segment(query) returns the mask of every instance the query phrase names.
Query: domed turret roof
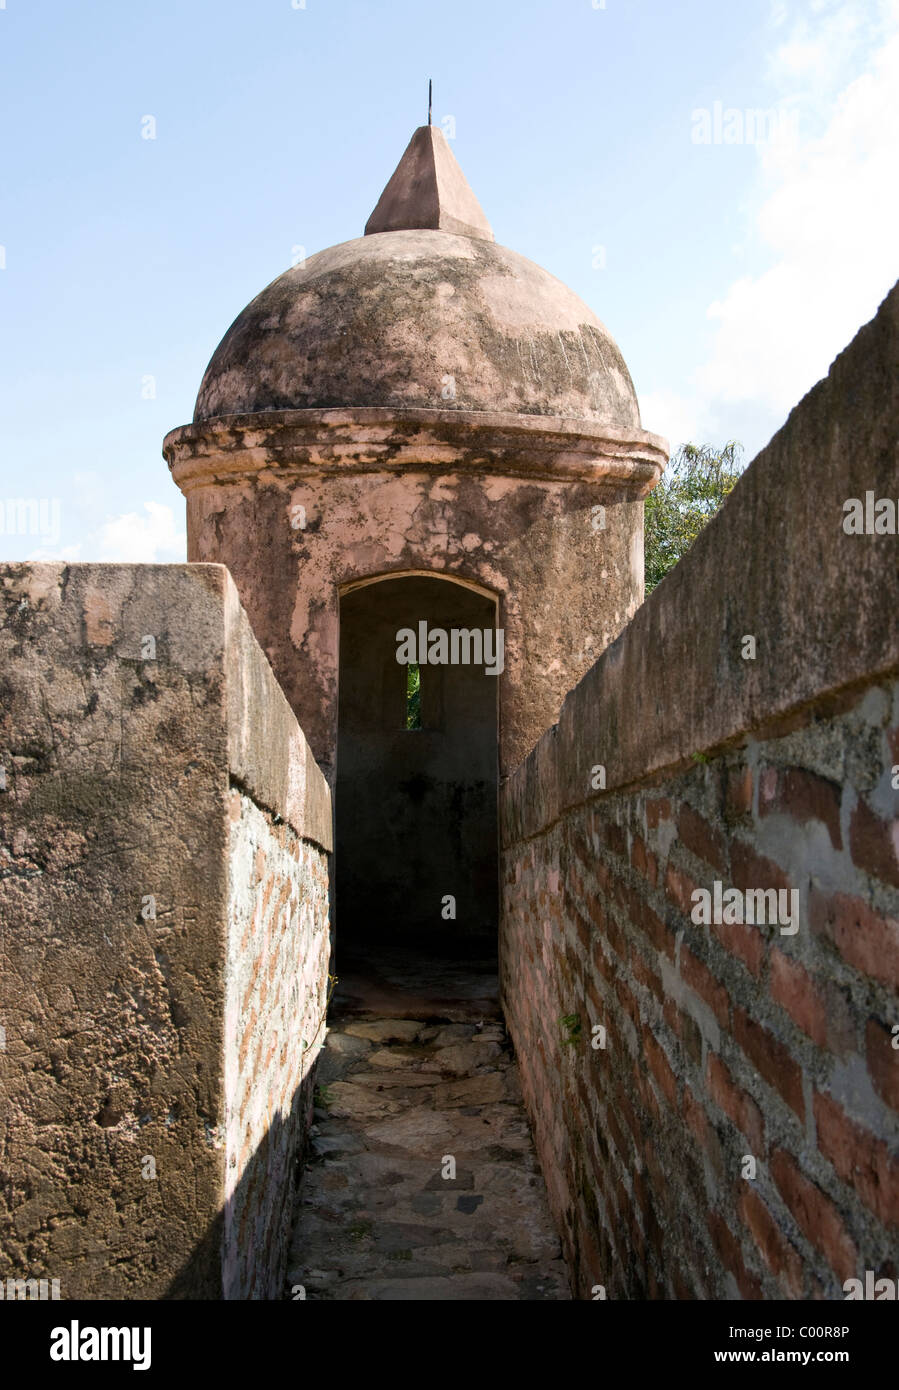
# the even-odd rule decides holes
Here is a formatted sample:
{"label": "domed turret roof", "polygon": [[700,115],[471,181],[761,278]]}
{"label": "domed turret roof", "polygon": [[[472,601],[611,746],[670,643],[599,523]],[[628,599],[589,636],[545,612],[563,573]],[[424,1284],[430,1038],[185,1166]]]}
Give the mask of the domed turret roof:
{"label": "domed turret roof", "polygon": [[617,345],[594,313],[568,288],[536,264],[494,242],[492,232],[439,127],[427,126],[417,131],[367,225],[365,236],[322,251],[277,278],[240,314],[213,355],[200,388],[193,420],[257,412],[367,406],[549,415],[639,430],[639,410],[631,378]]}

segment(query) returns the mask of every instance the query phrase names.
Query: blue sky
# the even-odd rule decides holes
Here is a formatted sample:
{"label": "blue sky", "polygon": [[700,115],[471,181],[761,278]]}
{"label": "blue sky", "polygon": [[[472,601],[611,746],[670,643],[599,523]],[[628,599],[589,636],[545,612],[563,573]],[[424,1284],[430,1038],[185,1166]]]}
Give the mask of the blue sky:
{"label": "blue sky", "polygon": [[[0,326],[0,498],[31,497],[46,502],[40,534],[0,534],[1,558],[184,559],[184,507],[159,451],[165,432],[190,420],[204,366],[235,315],[304,248],[307,254],[358,235],[415,127],[426,119],[427,78],[435,79],[434,122],[455,121],[453,148],[498,237],[572,286],[607,324],[630,365],[646,426],[676,443],[742,441],[751,458],[877,306],[898,275],[899,5],[896,0],[677,0],[460,0],[431,6],[412,0],[160,0],[0,0]],[[155,140],[141,138],[147,115],[155,118]]]}

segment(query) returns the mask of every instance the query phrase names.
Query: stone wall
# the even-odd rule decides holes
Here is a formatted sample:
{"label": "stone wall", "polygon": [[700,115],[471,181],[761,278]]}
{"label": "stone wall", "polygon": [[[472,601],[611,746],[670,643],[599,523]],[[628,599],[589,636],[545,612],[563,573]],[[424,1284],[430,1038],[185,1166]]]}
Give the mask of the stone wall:
{"label": "stone wall", "polygon": [[[270,1295],[280,1281],[284,1239],[279,1224],[301,1138],[305,1078],[321,1040],[312,1036],[325,1004],[327,923],[324,880],[331,833],[328,790],[248,625],[227,572],[222,567],[22,564],[0,566],[0,767],[0,866],[2,1074],[7,1101],[0,1119],[0,1268],[3,1276],[59,1279],[62,1298],[222,1297],[225,1252],[227,1296]],[[265,1005],[240,974],[249,963],[269,987]],[[247,929],[254,940],[246,961],[236,959]],[[235,1027],[244,1029],[235,1059]]]}
{"label": "stone wall", "polygon": [[311,1066],[325,1038],[325,990],[330,958],[327,859],[319,846],[301,838],[289,824],[274,822],[272,815],[234,787],[230,794],[231,827],[229,932],[225,1008],[226,1159],[224,1297],[279,1298],[290,1238],[300,1144],[311,1121]]}
{"label": "stone wall", "polygon": [[[559,720],[503,789],[503,999],[550,1196],[582,1298],[599,1286],[612,1298],[843,1298],[843,1281],[869,1270],[895,1278],[899,1195],[899,692],[897,534],[846,534],[846,500],[899,494],[899,293],[896,289],[748,470],[716,519],[566,700]],[[762,924],[732,921],[751,890],[783,890],[785,915]],[[714,896],[716,882],[729,907],[704,921],[699,888]]]}

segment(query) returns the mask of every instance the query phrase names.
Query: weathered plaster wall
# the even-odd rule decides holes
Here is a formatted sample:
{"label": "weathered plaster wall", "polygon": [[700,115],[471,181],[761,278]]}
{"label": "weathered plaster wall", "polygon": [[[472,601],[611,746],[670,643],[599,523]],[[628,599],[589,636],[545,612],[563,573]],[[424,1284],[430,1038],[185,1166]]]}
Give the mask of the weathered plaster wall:
{"label": "weathered plaster wall", "polygon": [[[285,478],[274,465],[253,477],[207,484],[188,494],[189,559],[227,562],[257,635],[326,775],[332,779],[336,750],[340,587],[368,576],[420,572],[446,574],[485,587],[498,597],[507,657],[500,683],[500,769],[509,773],[558,714],[564,695],[626,623],[642,599],[642,505],[618,484],[495,477],[457,471],[428,471],[410,466],[401,471],[310,471]],[[306,523],[294,530],[292,516]],[[592,509],[604,504],[605,518]]]}
{"label": "weathered plaster wall", "polygon": [[[501,960],[504,1002],[551,1200],[583,1298],[599,1283],[611,1297],[843,1297],[842,1282],[869,1269],[895,1278],[899,1200],[899,1053],[892,1045],[899,1014],[899,724],[896,534],[846,535],[843,502],[899,493],[899,288],[750,467],[716,519],[566,700],[561,716],[506,785],[501,798],[504,882]],[[730,888],[798,891],[798,931],[785,936],[776,925],[701,924],[692,920],[695,888]],[[606,1028],[606,1048],[591,1046],[594,1026]],[[745,658],[747,634],[756,638],[755,659]]]}
{"label": "weathered plaster wall", "polygon": [[[294,835],[324,851],[331,847],[328,790],[239,606],[235,588],[222,567],[20,564],[0,566],[2,700],[0,711],[0,903],[3,967],[0,979],[0,1021],[6,1033],[0,1061],[7,1100],[0,1121],[0,1263],[4,1276],[59,1278],[63,1297],[221,1296],[226,1179],[226,1036],[226,969],[230,904],[240,870],[230,867],[232,787],[242,790],[258,816],[278,816]],[[321,968],[322,862],[308,864],[316,931],[294,963],[298,999],[306,999],[309,970]],[[292,850],[280,870],[275,856],[258,891],[280,892],[283,877],[296,895],[299,876]],[[254,1162],[238,1151],[238,1169],[227,1171],[228,1192],[244,1191]],[[267,972],[281,947],[264,939],[257,956]],[[249,1279],[277,1245],[249,1252]],[[275,972],[289,999],[291,986],[281,958]],[[299,1084],[302,1068],[294,1054],[288,1060]],[[308,910],[294,930],[312,931]],[[272,1022],[265,1019],[265,1068]]]}

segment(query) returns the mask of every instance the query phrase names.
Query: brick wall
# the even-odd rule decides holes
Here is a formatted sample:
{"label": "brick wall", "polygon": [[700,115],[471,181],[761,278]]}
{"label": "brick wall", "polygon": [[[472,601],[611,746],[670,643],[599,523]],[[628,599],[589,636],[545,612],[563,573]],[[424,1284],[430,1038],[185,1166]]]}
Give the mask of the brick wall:
{"label": "brick wall", "polygon": [[[610,1298],[841,1298],[847,1277],[899,1272],[899,873],[899,720],[896,535],[847,536],[841,525],[846,498],[899,493],[899,296],[896,291],[749,469],[717,518],[566,701],[560,719],[503,789],[502,994],[550,1197],[582,1298],[601,1284]],[[796,921],[743,922],[702,918],[697,889],[713,894],[718,889],[796,891]],[[746,634],[756,637],[756,658],[744,656]]]}
{"label": "brick wall", "polygon": [[[842,1280],[868,1268],[894,1274],[899,1220],[899,1062],[891,1029],[899,1023],[899,866],[894,847],[896,807],[884,806],[884,786],[899,747],[899,686],[873,688],[842,714],[785,737],[748,744],[653,787],[581,808],[508,858],[505,909],[516,927],[503,959],[505,999],[514,1001],[514,1028],[529,1104],[543,1138],[544,1167],[574,1250],[581,1293],[601,1282],[611,1297],[840,1297]],[[713,892],[715,881],[740,888],[798,889],[798,931],[783,935],[778,925],[694,924],[696,887]],[[593,1024],[606,1028],[605,1048],[592,1047]],[[745,1156],[756,1158],[757,1177],[742,1177]]]}

